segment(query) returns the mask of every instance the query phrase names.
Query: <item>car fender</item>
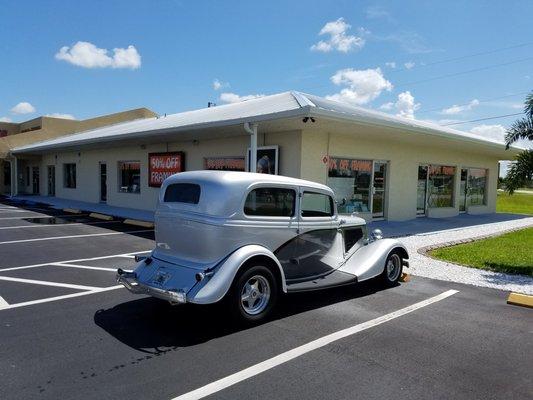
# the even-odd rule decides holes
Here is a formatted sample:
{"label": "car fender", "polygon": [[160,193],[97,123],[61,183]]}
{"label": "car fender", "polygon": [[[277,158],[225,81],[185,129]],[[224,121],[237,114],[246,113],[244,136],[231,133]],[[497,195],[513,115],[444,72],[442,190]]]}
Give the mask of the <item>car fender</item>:
{"label": "car fender", "polygon": [[220,301],[226,294],[230,288],[238,272],[247,261],[254,257],[259,256],[267,257],[272,260],[279,270],[281,278],[281,285],[283,292],[287,292],[285,277],[280,262],[270,250],[260,245],[246,245],[236,250],[218,265],[214,269],[212,273],[205,274],[205,283],[198,285],[188,293],[188,301],[197,304],[208,304]]}
{"label": "car fender", "polygon": [[338,270],[355,275],[360,282],[377,276],[381,274],[385,267],[385,263],[387,258],[392,251],[397,250],[402,252],[402,259],[408,258],[408,253],[406,248],[400,241],[393,239],[379,239],[371,242],[354,252],[350,257]]}

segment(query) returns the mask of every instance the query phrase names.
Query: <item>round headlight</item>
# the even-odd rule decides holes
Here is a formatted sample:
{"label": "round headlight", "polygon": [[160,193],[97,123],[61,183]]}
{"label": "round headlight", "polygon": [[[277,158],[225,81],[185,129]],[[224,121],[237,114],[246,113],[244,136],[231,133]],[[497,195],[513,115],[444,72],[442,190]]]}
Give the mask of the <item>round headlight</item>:
{"label": "round headlight", "polygon": [[374,240],[378,240],[383,238],[383,234],[381,230],[379,229],[374,229],[372,232],[372,239]]}

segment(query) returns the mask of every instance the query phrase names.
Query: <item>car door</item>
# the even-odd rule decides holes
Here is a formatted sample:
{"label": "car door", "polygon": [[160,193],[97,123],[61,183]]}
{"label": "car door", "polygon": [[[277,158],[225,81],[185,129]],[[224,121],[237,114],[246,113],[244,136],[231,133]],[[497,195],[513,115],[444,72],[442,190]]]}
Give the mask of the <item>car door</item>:
{"label": "car door", "polygon": [[299,215],[298,230],[298,236],[290,242],[285,244],[277,253],[278,258],[282,264],[288,283],[307,280],[330,273],[341,265],[343,259],[342,236],[338,230],[338,222],[336,221],[334,200],[330,195],[311,188],[299,188],[299,204],[298,211]]}

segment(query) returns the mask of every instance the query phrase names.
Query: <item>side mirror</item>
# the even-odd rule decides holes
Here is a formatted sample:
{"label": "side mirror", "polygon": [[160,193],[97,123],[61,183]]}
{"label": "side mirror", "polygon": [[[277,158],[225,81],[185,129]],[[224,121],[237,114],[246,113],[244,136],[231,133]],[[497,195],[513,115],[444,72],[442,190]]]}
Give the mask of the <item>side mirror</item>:
{"label": "side mirror", "polygon": [[383,234],[381,230],[379,229],[375,229],[371,232],[371,236],[373,240],[379,240],[383,238]]}

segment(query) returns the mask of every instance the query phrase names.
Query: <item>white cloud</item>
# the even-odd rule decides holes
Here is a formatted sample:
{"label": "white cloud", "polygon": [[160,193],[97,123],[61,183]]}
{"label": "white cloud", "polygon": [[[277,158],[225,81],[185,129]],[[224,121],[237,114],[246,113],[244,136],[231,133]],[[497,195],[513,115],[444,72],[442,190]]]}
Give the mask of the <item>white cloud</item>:
{"label": "white cloud", "polygon": [[356,70],[348,68],[336,72],[330,79],[336,85],[345,85],[348,87],[343,89],[338,93],[332,95],[326,96],[329,99],[359,105],[368,103],[378,97],[384,90],[391,91],[393,87],[392,83],[387,80],[383,75],[380,68],[361,70]]}
{"label": "white cloud", "polygon": [[34,106],[27,102],[20,102],[11,109],[11,113],[16,114],[30,114],[36,112],[36,110]]}
{"label": "white cloud", "polygon": [[387,10],[380,6],[369,6],[366,10],[366,18],[369,19],[384,19],[390,22],[394,22],[395,21]]}
{"label": "white cloud", "polygon": [[12,122],[11,118],[7,117],[3,116],[5,117],[0,117],[0,122]]}
{"label": "white cloud", "polygon": [[221,88],[226,88],[230,87],[230,84],[227,82],[223,82],[218,79],[214,79],[213,84],[213,89],[217,91],[218,90],[223,89]]}
{"label": "white cloud", "polygon": [[405,63],[404,62],[404,67],[407,69],[412,69],[416,64],[415,62],[409,61]]}
{"label": "white cloud", "polygon": [[480,104],[479,100],[475,99],[474,99],[467,104],[461,105],[452,105],[451,107],[443,109],[440,113],[447,115],[453,115],[458,114],[465,111],[468,111],[476,107]]}
{"label": "white cloud", "polygon": [[58,113],[53,113],[49,114],[44,115],[48,117],[59,118],[64,119],[75,120],[75,118],[72,114]]}
{"label": "white cloud", "polygon": [[[494,139],[500,142],[505,142],[506,128],[499,124],[491,125],[487,125],[483,124],[475,127],[470,130],[470,132],[485,138]],[[513,146],[521,147],[522,148],[533,149],[533,142],[525,139],[521,139],[514,143]]]}
{"label": "white cloud", "polygon": [[379,109],[387,111],[392,110],[395,104],[394,102],[388,102],[383,104],[379,107]]}
{"label": "white cloud", "polygon": [[505,142],[504,138],[506,133],[506,130],[504,126],[498,124],[496,125],[490,125],[482,124],[471,129],[470,132],[483,137],[497,140],[501,142]]}
{"label": "white cloud", "polygon": [[237,94],[229,92],[224,92],[220,94],[220,100],[225,103],[236,103],[240,102],[257,98],[264,97],[264,94],[256,94],[241,96]]}
{"label": "white cloud", "polygon": [[352,50],[357,50],[362,48],[365,44],[365,40],[362,36],[369,32],[360,27],[359,31],[359,36],[351,35],[347,35],[347,31],[351,28],[351,25],[345,22],[344,18],[340,18],[335,21],[331,21],[325,24],[319,33],[319,35],[329,35],[329,39],[325,40],[321,40],[310,47],[312,51],[329,52],[333,50],[336,50],[340,52],[346,53]]}
{"label": "white cloud", "polygon": [[396,68],[396,62],[386,62],[385,65],[386,66],[393,69]]}
{"label": "white cloud", "polygon": [[406,91],[399,94],[397,102],[396,101],[395,106],[398,112],[397,115],[405,118],[414,119],[414,112],[420,108],[420,103],[415,103],[414,96],[411,95],[410,91]]}
{"label": "white cloud", "polygon": [[132,44],[125,48],[114,48],[112,56],[108,55],[109,50],[100,48],[89,42],[78,41],[72,47],[66,46],[62,47],[55,55],[56,59],[68,62],[74,65],[86,68],[113,68],[117,69],[121,68],[138,69],[141,65],[141,57],[136,48]]}

